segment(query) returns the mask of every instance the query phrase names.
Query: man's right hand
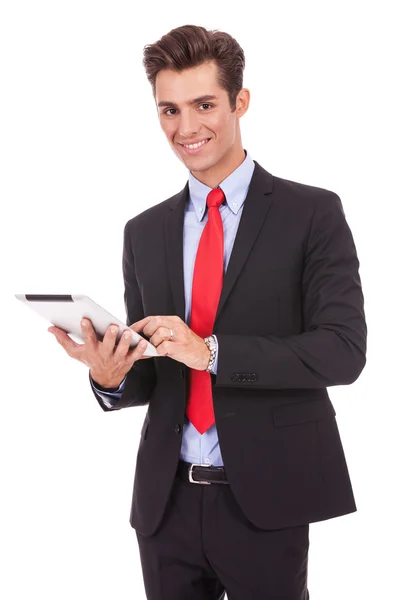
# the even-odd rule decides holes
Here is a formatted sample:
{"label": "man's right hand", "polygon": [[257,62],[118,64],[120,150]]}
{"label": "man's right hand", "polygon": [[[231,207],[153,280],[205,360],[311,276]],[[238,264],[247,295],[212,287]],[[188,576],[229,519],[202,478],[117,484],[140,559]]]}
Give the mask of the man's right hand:
{"label": "man's right hand", "polygon": [[92,379],[103,387],[118,387],[135,362],[142,358],[148,358],[142,356],[147,346],[146,340],[141,341],[133,350],[129,348],[132,332],[124,332],[116,346],[116,340],[119,327],[112,324],[106,331],[103,341],[99,341],[91,323],[90,319],[82,319],[81,327],[84,344],[79,344],[74,341],[61,329],[55,326],[48,327],[48,331],[53,334],[69,356],[89,366]]}

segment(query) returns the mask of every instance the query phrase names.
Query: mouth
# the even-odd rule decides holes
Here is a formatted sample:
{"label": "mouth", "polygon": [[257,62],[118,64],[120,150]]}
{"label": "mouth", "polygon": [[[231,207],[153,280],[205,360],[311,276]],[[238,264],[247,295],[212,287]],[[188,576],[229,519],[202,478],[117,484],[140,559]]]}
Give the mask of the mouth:
{"label": "mouth", "polygon": [[179,145],[183,150],[186,154],[191,155],[201,152],[211,139],[212,138],[207,138],[201,142],[197,144],[192,144],[188,145],[180,144]]}

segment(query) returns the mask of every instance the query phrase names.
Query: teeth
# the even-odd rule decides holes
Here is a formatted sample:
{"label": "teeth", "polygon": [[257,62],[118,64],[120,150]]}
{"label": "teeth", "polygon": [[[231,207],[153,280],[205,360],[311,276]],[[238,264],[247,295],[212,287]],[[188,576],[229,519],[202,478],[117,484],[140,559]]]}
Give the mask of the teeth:
{"label": "teeth", "polygon": [[205,144],[208,140],[205,140],[197,144],[189,145],[184,145],[186,148],[193,149],[197,148]]}

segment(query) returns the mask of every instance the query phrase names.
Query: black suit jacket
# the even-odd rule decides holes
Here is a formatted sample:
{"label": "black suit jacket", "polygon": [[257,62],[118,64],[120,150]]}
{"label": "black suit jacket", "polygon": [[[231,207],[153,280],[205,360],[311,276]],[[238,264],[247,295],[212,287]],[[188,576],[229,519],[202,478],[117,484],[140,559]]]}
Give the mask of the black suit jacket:
{"label": "black suit jacket", "polygon": [[[216,424],[222,457],[233,494],[248,519],[259,528],[275,529],[319,521],[355,511],[356,507],[333,407],[326,388],[330,386],[352,384],[365,366],[367,332],[356,248],[338,196],[331,191],[290,181],[271,175],[256,162],[224,282],[213,331],[219,342],[218,373],[211,376]],[[189,370],[184,364],[167,357],[138,360],[129,372],[122,397],[112,410],[133,406],[148,405],[138,449],[130,522],[142,535],[151,535],[161,522],[172,487],[180,454]],[[188,195],[188,182],[181,192],[136,216],[126,224],[124,232],[123,267],[128,325],[148,315],[177,315],[185,319],[183,268],[183,217]],[[96,394],[102,409],[108,410]]]}

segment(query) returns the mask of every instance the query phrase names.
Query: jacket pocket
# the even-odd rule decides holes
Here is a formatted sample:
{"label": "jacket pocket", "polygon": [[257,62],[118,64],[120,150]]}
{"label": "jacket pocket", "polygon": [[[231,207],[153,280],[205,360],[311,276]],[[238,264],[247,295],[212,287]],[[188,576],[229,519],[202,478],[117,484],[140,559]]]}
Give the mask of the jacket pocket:
{"label": "jacket pocket", "polygon": [[329,398],[321,400],[308,400],[276,407],[272,408],[273,414],[273,422],[276,427],[282,427],[300,424],[314,421],[318,421],[325,418],[334,417],[336,414],[335,410]]}

